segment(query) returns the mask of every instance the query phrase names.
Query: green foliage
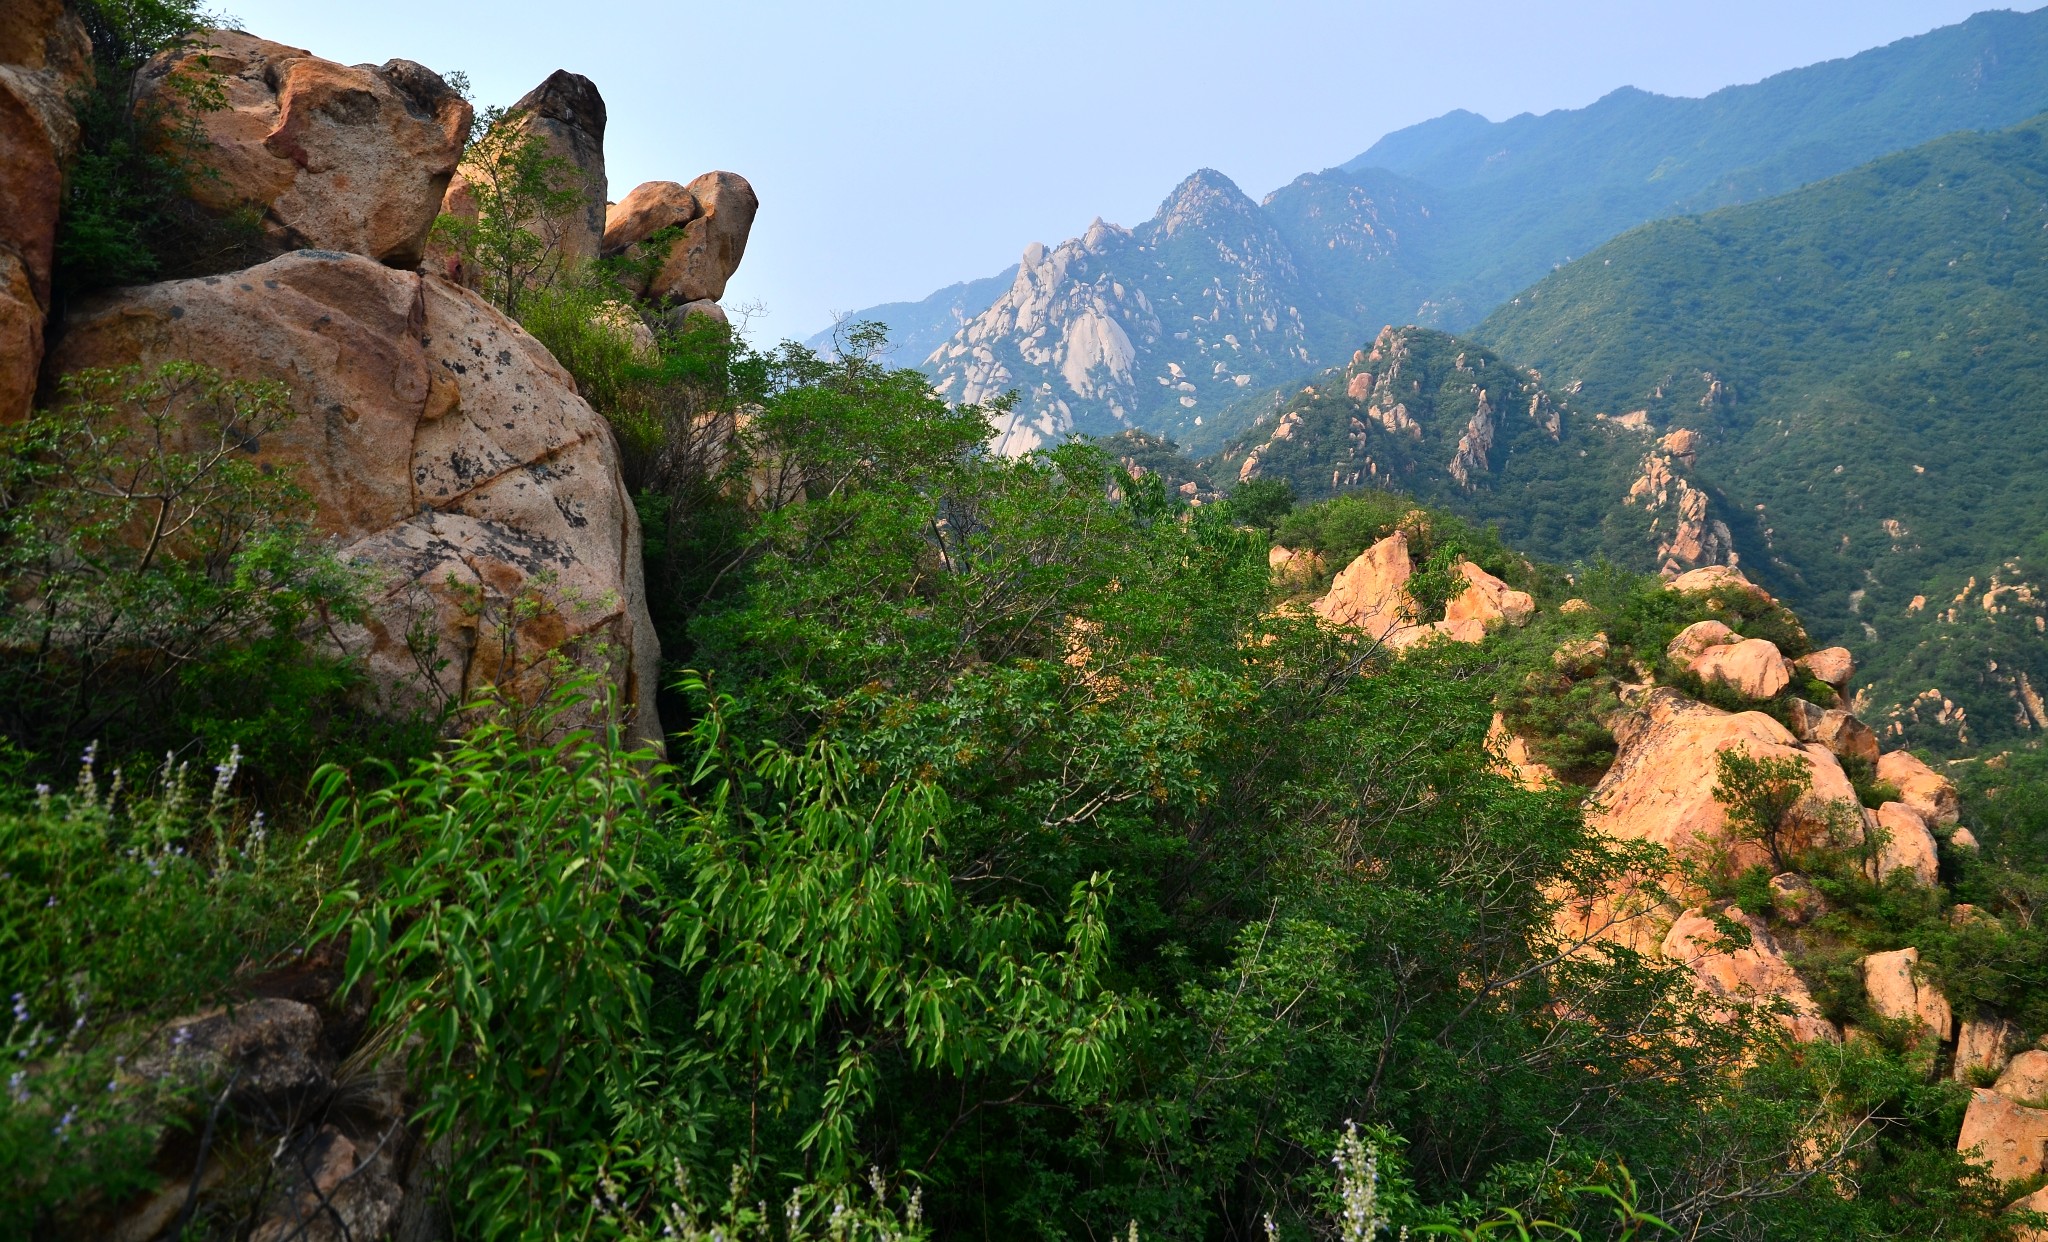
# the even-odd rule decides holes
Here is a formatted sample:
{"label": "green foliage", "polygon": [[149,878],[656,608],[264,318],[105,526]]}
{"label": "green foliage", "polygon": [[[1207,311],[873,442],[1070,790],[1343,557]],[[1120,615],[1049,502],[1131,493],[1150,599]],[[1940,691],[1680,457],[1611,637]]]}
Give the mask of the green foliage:
{"label": "green foliage", "polygon": [[433,239],[456,256],[464,278],[474,280],[484,296],[509,315],[519,319],[527,295],[564,275],[569,258],[563,242],[587,193],[572,162],[549,153],[544,135],[525,124],[523,114],[492,105],[475,114],[461,164],[469,201],[464,211],[440,216],[434,224]]}
{"label": "green foliage", "polygon": [[[1605,409],[1646,408],[1654,425],[1694,427],[1705,439],[1694,474],[1731,526],[1747,572],[1796,605],[1823,641],[1853,641],[1866,672],[1870,720],[1898,719],[1909,744],[1949,749],[2032,733],[2020,720],[2018,676],[2048,680],[2034,603],[2007,595],[1995,612],[1981,602],[1993,583],[2041,582],[2029,550],[2043,534],[2047,443],[2036,423],[2012,413],[2038,405],[2048,379],[2041,362],[2048,236],[2042,229],[2048,153],[2039,119],[1997,132],[1955,134],[1769,202],[1645,226],[1566,266],[1493,315],[1478,334],[1559,382],[1582,381],[1579,403]],[[1965,710],[1967,729],[1909,707],[1928,688]]]}
{"label": "green foliage", "polygon": [[1296,497],[1292,486],[1284,479],[1257,478],[1240,485],[1229,494],[1228,511],[1234,520],[1271,531],[1296,508]]}
{"label": "green foliage", "polygon": [[310,633],[360,615],[357,575],[323,548],[309,525],[307,498],[285,475],[254,459],[262,440],[293,416],[281,388],[232,380],[196,363],[172,363],[146,374],[137,370],[80,372],[62,379],[59,406],[0,432],[0,733],[49,757],[71,753],[97,737],[123,754],[148,753],[198,734],[215,746],[237,745],[268,770],[321,744],[351,680],[344,664],[308,646]]}
{"label": "green foliage", "polygon": [[1745,747],[1739,746],[1716,753],[1718,773],[1712,796],[1725,807],[1729,831],[1734,839],[1752,841],[1765,847],[1775,871],[1788,869],[1788,850],[1782,836],[1787,815],[1812,788],[1812,762],[1800,756],[1780,758],[1752,756]]}
{"label": "green foliage", "polygon": [[190,201],[193,180],[215,175],[207,166],[207,143],[199,123],[202,114],[227,107],[219,77],[204,59],[165,80],[149,100],[138,103],[130,95],[135,74],[156,52],[188,41],[207,20],[197,0],[82,0],[73,6],[92,39],[94,81],[69,100],[80,128],[79,146],[67,176],[57,238],[55,282],[60,299],[100,288],[232,269],[255,259],[261,222],[250,212],[211,217]]}
{"label": "green foliage", "polygon": [[151,1155],[193,1085],[173,1077],[140,1076],[127,1065],[143,1047],[147,1020],[214,998],[238,966],[266,961],[294,942],[321,881],[318,867],[284,840],[270,841],[262,813],[251,814],[229,796],[241,757],[233,752],[196,788],[185,765],[169,756],[154,777],[134,780],[88,751],[68,792],[41,787],[27,798],[11,787],[0,810],[0,991],[10,995],[13,1011],[0,1047],[9,1070],[8,1097],[0,1103],[0,1164],[10,1171],[0,1202],[0,1228],[11,1236],[43,1236],[63,1214],[152,1184]]}

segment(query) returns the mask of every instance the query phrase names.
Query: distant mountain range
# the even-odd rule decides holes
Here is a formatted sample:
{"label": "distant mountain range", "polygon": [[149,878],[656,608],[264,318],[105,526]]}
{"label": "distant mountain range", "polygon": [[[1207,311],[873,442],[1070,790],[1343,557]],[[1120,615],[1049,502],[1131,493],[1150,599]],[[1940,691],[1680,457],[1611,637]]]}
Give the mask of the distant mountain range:
{"label": "distant mountain range", "polygon": [[857,312],[891,326],[898,362],[923,366],[946,395],[967,401],[1020,393],[1004,444],[1019,451],[1067,434],[1141,428],[1201,449],[1219,445],[1270,403],[1246,403],[1246,396],[1341,361],[1387,322],[1464,330],[1553,268],[1640,223],[1781,193],[1956,130],[2006,127],[2048,109],[2048,14],[1995,12],[1861,54],[1687,100],[1622,89],[1585,108],[1495,122],[1461,111],[1389,135],[1346,165],[1303,176],[1255,203],[1222,175],[1204,169],[1181,183],[1151,220],[1129,230],[1098,221],[1083,236],[1050,248],[1033,244],[1014,271],[949,287],[924,300]]}

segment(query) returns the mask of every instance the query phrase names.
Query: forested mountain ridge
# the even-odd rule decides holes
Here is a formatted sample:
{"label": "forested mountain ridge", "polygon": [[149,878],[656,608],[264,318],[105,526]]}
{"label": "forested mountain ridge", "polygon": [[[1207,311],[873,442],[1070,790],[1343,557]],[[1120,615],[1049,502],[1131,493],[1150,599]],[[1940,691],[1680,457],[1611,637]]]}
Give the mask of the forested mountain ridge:
{"label": "forested mountain ridge", "polygon": [[[1140,245],[1094,250],[1089,238],[1128,234],[1109,225],[1035,255],[1089,255],[1071,289],[1063,264],[921,302],[855,313],[887,323],[905,347],[895,359],[924,369],[956,396],[1003,383],[1020,391],[1019,423],[1046,431],[1106,434],[1130,425],[1195,445],[1211,441],[1238,374],[1254,385],[1304,375],[1340,360],[1382,323],[1417,323],[1460,331],[1554,266],[1643,221],[1763,197],[1958,129],[2009,125],[2048,108],[2048,11],[2025,14],[1996,12],[1838,61],[1797,69],[1700,99],[1672,99],[1626,88],[1584,108],[1494,122],[1458,112],[1389,136],[1343,167],[1303,175],[1254,205],[1232,185],[1230,193],[1268,226],[1240,219],[1239,241],[1260,233],[1261,243],[1243,251],[1226,240],[1175,262]],[[1087,288],[1101,282],[1145,292],[1145,302],[1100,299]],[[1130,236],[1159,231],[1187,185]],[[1045,309],[1019,328],[1018,305],[1040,301]],[[1189,181],[1213,186],[1228,180],[1207,171]],[[1229,292],[1262,291],[1241,307]],[[1263,327],[1268,302],[1277,322]],[[990,300],[971,306],[977,288]]]}
{"label": "forested mountain ridge", "polygon": [[[1925,718],[1907,732],[1919,742],[1955,744],[2034,735],[2043,726],[2026,703],[2048,677],[2048,648],[2038,641],[2040,540],[2048,531],[2048,373],[2040,348],[2048,329],[2048,118],[2000,131],[1949,136],[1771,201],[1653,224],[1624,236],[1553,274],[1498,311],[1475,334],[1603,409],[1643,408],[1654,427],[1697,431],[1701,485],[1731,498],[1725,513],[1744,567],[1799,606],[1820,634],[1878,645],[1881,682],[1870,691],[1890,709],[1933,690],[1940,726]],[[2031,632],[1965,660],[1950,627],[1967,624]],[[2001,585],[1998,612],[1968,606],[1949,619],[1946,600],[1981,598],[1996,574]]]}

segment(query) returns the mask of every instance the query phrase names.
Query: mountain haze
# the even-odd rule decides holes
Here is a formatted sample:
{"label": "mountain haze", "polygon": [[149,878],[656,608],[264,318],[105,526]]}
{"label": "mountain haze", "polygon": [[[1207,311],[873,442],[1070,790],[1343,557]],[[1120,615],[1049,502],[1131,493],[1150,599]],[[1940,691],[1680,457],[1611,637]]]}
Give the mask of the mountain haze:
{"label": "mountain haze", "polygon": [[1084,236],[1050,248],[1034,245],[1015,274],[959,285],[925,300],[856,312],[888,324],[898,343],[894,361],[921,365],[954,400],[1019,391],[1013,449],[1070,432],[1101,434],[1132,426],[1202,445],[1239,429],[1229,408],[1249,392],[1339,362],[1386,322],[1464,329],[1547,271],[1622,231],[1653,219],[1763,198],[1956,130],[2011,125],[2048,108],[2048,14],[1998,11],[1845,59],[1793,70],[1699,99],[1672,99],[1625,87],[1587,107],[1495,122],[1461,111],[1389,135],[1346,165],[1302,176],[1256,203],[1220,174],[1205,169],[1186,180],[1147,222],[1128,230],[1098,221]]}

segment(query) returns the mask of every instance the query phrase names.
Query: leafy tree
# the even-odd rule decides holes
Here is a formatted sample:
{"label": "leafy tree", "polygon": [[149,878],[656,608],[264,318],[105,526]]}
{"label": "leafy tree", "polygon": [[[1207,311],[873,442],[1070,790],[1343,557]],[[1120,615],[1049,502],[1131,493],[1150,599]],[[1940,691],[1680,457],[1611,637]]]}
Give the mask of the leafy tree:
{"label": "leafy tree", "polygon": [[1758,843],[1768,851],[1774,871],[1787,870],[1789,862],[1784,836],[1787,815],[1811,789],[1811,765],[1804,757],[1753,757],[1745,746],[1737,746],[1716,754],[1718,773],[1713,795],[1725,808],[1731,837]]}
{"label": "leafy tree", "polygon": [[568,258],[563,242],[581,208],[586,191],[572,162],[550,153],[544,136],[526,124],[524,114],[492,105],[475,114],[459,173],[469,200],[461,212],[444,214],[435,221],[433,239],[455,255],[464,279],[474,281],[484,297],[517,319],[530,292],[563,277]]}

